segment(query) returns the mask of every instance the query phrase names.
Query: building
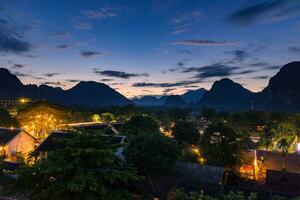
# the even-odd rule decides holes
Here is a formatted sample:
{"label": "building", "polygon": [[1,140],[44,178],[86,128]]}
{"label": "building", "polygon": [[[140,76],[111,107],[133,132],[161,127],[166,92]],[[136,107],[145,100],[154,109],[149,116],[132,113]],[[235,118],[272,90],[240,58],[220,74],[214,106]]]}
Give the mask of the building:
{"label": "building", "polygon": [[99,122],[83,122],[79,123],[75,123],[67,124],[67,126],[73,129],[80,131],[101,131],[105,133],[109,132],[107,133],[119,134],[119,130],[124,124],[125,123],[121,122],[105,123]]}
{"label": "building", "polygon": [[[73,138],[72,137],[72,134],[71,134],[67,132],[55,131],[57,132],[53,132],[39,145],[35,151],[36,152],[38,152],[40,156],[40,158],[47,158],[49,152],[56,151],[62,148],[64,148],[64,140]],[[119,145],[124,144],[128,142],[126,136],[116,135],[111,136],[109,135],[104,135],[101,137],[112,137],[111,144],[117,144],[115,145],[121,144]],[[123,155],[123,148],[122,146],[118,148],[117,147],[116,153],[120,158],[124,158]]]}
{"label": "building", "polygon": [[0,151],[2,156],[4,156],[5,160],[8,161],[16,161],[17,157],[19,153],[25,156],[29,153],[33,151],[35,146],[35,138],[23,130],[19,129],[0,128]]}
{"label": "building", "polygon": [[137,199],[143,199],[144,197],[148,197],[153,196],[157,199],[168,199],[168,196],[172,195],[172,190],[176,188],[181,188],[187,193],[194,191],[199,191],[201,187],[205,192],[209,192],[210,188],[220,188],[224,172],[224,168],[216,166],[208,165],[201,165],[196,163],[180,162],[178,161],[175,166],[176,173],[169,175],[149,175],[144,179],[137,181],[137,183],[133,185],[131,189]]}
{"label": "building", "polygon": [[290,195],[291,197],[295,197],[300,195],[300,174],[297,174],[284,171],[267,170],[266,174],[266,178],[263,184],[259,185],[258,189],[262,190],[275,192],[279,194],[286,195]]}
{"label": "building", "polygon": [[287,172],[298,174],[300,174],[300,154],[296,153],[291,153],[284,156],[280,152],[276,152],[261,150],[253,150],[255,151],[250,151],[246,153],[245,152],[245,157],[248,162],[243,165],[241,169],[242,173],[246,175],[251,178],[251,177],[255,179],[264,179],[266,176],[267,169],[268,170],[282,171],[283,167]]}

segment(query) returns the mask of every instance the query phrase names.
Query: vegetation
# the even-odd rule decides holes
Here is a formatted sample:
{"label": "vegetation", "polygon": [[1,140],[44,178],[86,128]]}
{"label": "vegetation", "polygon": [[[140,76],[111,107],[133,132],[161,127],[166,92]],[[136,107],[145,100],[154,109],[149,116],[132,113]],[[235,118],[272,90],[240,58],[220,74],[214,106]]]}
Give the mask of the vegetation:
{"label": "vegetation", "polygon": [[93,133],[87,133],[83,134],[73,133],[72,139],[64,140],[65,147],[58,151],[51,152],[47,159],[40,160],[31,165],[27,164],[19,170],[19,185],[24,187],[25,191],[29,193],[30,199],[43,200],[79,200],[83,199],[98,200],[114,200],[131,199],[131,195],[124,187],[131,181],[137,178],[135,170],[115,155],[116,146],[112,146],[109,140],[104,140],[101,134]]}
{"label": "vegetation", "polygon": [[152,117],[141,115],[137,116],[132,117],[128,122],[127,121],[123,129],[123,133],[128,136],[130,137],[133,136],[137,136],[138,134],[153,133],[159,133],[159,127],[156,121],[151,118]]}
{"label": "vegetation", "polygon": [[227,171],[232,170],[236,170],[241,163],[242,155],[243,148],[241,140],[238,140],[239,136],[238,135],[233,128],[228,125],[224,123],[218,122],[218,123],[210,125],[206,130],[203,137],[202,145],[202,149],[204,156],[208,162],[213,164],[223,166]]}
{"label": "vegetation", "polygon": [[58,106],[44,103],[43,104],[39,104],[28,107],[23,110],[21,110],[18,116],[18,121],[20,122],[21,128],[31,134],[36,138],[40,140],[44,139],[49,133],[60,128],[62,128],[62,124],[66,122],[66,119],[68,119],[66,110]]}
{"label": "vegetation", "polygon": [[129,144],[125,152],[126,158],[128,162],[133,164],[138,170],[144,174],[153,173],[166,173],[171,171],[174,169],[174,165],[179,155],[179,148],[177,144],[171,139],[159,133],[155,133],[149,134],[145,133],[141,133],[132,139]]}
{"label": "vegetation", "polygon": [[18,127],[19,125],[18,121],[14,118],[12,118],[8,111],[5,110],[0,108],[0,127]]}
{"label": "vegetation", "polygon": [[177,141],[181,143],[193,144],[194,145],[198,144],[200,140],[200,134],[194,123],[186,121],[178,121],[172,130],[172,134]]}

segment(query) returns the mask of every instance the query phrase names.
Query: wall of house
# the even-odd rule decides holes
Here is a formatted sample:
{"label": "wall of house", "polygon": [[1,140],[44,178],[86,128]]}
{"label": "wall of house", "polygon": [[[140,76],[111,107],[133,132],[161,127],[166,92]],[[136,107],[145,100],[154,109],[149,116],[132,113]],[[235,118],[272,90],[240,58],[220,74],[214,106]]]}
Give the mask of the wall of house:
{"label": "wall of house", "polygon": [[17,135],[14,139],[7,144],[5,148],[7,156],[6,160],[13,161],[17,160],[16,159],[16,155],[17,153],[21,153],[25,155],[25,156],[30,152],[34,150],[35,142],[33,138],[24,132],[22,131],[21,133]]}

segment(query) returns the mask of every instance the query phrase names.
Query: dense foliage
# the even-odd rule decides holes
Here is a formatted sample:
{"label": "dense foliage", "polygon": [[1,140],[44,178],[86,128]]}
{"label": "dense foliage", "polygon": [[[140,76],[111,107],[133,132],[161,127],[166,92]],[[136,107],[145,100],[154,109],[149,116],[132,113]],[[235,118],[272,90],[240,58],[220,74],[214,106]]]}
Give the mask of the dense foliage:
{"label": "dense foliage", "polygon": [[58,151],[51,152],[47,159],[40,160],[32,165],[26,165],[19,170],[19,184],[30,194],[30,199],[43,200],[80,200],[84,199],[95,200],[114,200],[131,199],[131,195],[125,189],[127,184],[131,181],[136,179],[135,170],[126,164],[125,162],[115,155],[115,147],[111,145],[110,140],[104,140],[101,134],[93,133],[88,133],[82,134],[74,133],[71,139],[63,141],[65,147]]}
{"label": "dense foliage", "polygon": [[0,127],[18,127],[19,125],[18,121],[14,118],[12,118],[8,111],[0,108]]}
{"label": "dense foliage", "polygon": [[181,143],[193,144],[195,145],[199,143],[200,139],[200,134],[194,123],[187,121],[178,121],[175,125],[172,130],[172,134],[177,141]]}
{"label": "dense foliage", "polygon": [[125,152],[126,157],[127,161],[134,164],[139,170],[141,172],[145,174],[152,173],[164,173],[172,171],[175,163],[178,158],[179,154],[179,150],[178,146],[175,141],[167,137],[166,137],[159,133],[154,133],[150,134],[144,133],[138,135],[131,140],[130,143]]}

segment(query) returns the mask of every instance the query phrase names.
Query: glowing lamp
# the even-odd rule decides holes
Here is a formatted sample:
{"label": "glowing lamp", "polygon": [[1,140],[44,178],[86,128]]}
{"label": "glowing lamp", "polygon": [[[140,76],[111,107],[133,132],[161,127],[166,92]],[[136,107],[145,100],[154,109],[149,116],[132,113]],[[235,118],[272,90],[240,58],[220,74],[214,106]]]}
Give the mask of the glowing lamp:
{"label": "glowing lamp", "polygon": [[300,142],[298,142],[297,145],[296,149],[297,147],[297,153],[299,153],[300,155]]}

